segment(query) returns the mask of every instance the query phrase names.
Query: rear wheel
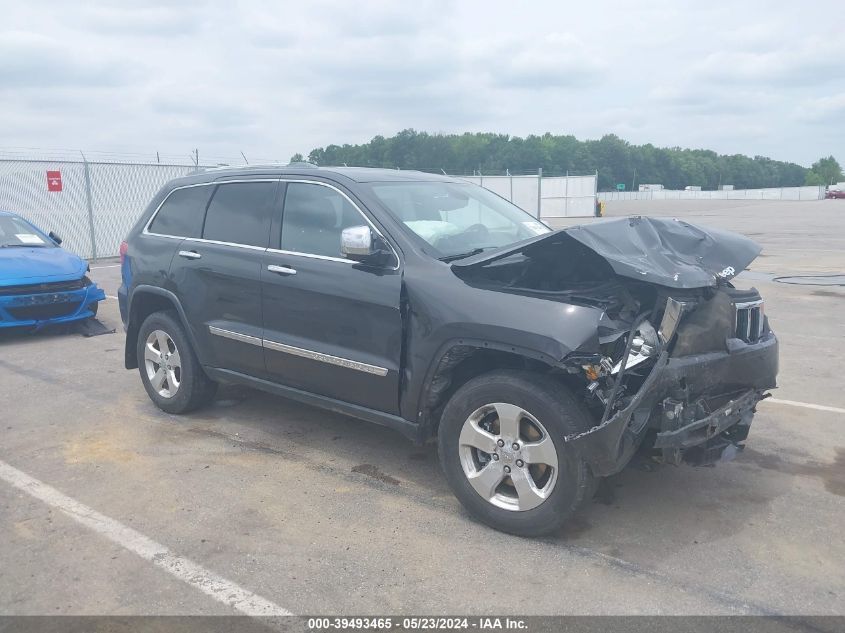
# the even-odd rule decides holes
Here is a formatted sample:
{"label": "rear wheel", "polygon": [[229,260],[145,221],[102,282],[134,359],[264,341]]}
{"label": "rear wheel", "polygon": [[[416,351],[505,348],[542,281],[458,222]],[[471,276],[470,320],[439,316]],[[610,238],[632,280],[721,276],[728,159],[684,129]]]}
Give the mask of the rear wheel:
{"label": "rear wheel", "polygon": [[176,314],[170,311],[155,312],[145,319],[139,330],[137,342],[137,354],[141,379],[150,398],[159,408],[169,413],[180,414],[194,410],[211,401],[218,386],[204,372],[191,346],[187,336]]}
{"label": "rear wheel", "polygon": [[563,441],[564,437],[590,427],[587,414],[564,386],[545,375],[514,371],[498,371],[472,379],[454,394],[444,409],[438,439],[441,463],[453,492],[473,516],[496,529],[523,536],[534,536],[549,533],[559,528],[587,496],[592,486],[592,478],[579,454]]}

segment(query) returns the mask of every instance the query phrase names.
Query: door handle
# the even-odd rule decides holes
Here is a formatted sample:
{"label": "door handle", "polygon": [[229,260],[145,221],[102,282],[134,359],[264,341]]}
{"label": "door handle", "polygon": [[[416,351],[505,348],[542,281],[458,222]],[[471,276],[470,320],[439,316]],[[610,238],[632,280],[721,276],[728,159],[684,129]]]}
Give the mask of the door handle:
{"label": "door handle", "polygon": [[178,253],[179,256],[188,259],[199,259],[202,257],[201,254],[194,251],[190,251],[180,250]]}
{"label": "door handle", "polygon": [[272,265],[268,265],[267,268],[268,271],[280,274],[287,275],[295,275],[297,271],[295,269],[285,266]]}

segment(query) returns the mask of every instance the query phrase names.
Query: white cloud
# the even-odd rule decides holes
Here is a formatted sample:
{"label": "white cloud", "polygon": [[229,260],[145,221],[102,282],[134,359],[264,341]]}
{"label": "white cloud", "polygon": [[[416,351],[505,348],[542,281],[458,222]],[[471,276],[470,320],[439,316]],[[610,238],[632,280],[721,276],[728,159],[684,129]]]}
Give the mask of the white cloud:
{"label": "white cloud", "polygon": [[0,114],[5,126],[0,145],[54,147],[186,154],[197,146],[204,155],[237,157],[242,150],[249,156],[280,159],[330,143],[357,143],[406,128],[441,132],[490,131],[523,135],[551,131],[590,139],[612,131],[632,142],[704,147],[730,153],[766,154],[807,164],[824,154],[845,155],[845,131],[841,87],[845,74],[845,43],[836,20],[817,19],[839,9],[833,0],[797,4],[791,1],[641,2],[633,9],[627,3],[598,0],[588,3],[449,2],[445,0],[419,0],[413,3],[331,0],[281,4],[272,1],[175,3],[138,0],[134,2],[6,3],[0,28]]}
{"label": "white cloud", "polygon": [[845,51],[845,47],[840,40],[832,41],[818,41],[813,39],[788,47],[782,45],[774,49],[748,51],[744,50],[727,50],[710,53],[700,62],[693,66],[693,76],[702,77],[716,81],[733,82],[744,84],[758,84],[780,85],[786,88],[797,85],[812,85],[829,81],[845,79],[845,66],[841,61]]}
{"label": "white cloud", "polygon": [[574,89],[606,80],[607,63],[602,59],[602,48],[600,43],[589,44],[571,33],[552,32],[529,39],[513,37],[486,42],[484,48],[480,50],[476,47],[476,60],[481,67],[486,69],[491,85],[498,87],[542,91],[558,89]]}
{"label": "white cloud", "polygon": [[800,106],[796,118],[816,123],[832,124],[841,128],[845,119],[845,92],[804,101]]}

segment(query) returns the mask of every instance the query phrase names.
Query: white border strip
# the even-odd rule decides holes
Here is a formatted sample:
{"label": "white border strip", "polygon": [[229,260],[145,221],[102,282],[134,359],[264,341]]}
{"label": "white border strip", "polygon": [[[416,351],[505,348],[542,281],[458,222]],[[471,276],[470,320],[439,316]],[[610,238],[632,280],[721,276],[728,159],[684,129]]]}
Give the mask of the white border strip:
{"label": "white border strip", "polygon": [[839,408],[830,406],[807,403],[797,401],[769,398],[762,401],[763,402],[769,402],[774,404],[778,404],[804,408],[835,413],[845,414],[845,408]]}
{"label": "white border strip", "polygon": [[276,604],[243,588],[188,559],[175,554],[165,546],[154,541],[133,529],[92,509],[4,462],[0,460],[0,479],[50,506],[59,510],[74,520],[151,563],[216,600],[248,616],[290,616],[291,612]]}

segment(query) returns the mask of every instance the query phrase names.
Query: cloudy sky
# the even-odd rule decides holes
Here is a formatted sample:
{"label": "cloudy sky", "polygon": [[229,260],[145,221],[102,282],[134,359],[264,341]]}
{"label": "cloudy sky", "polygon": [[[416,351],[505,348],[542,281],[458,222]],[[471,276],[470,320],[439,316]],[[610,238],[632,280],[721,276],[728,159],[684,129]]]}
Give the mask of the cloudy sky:
{"label": "cloudy sky", "polygon": [[845,163],[845,40],[841,1],[697,1],[482,2],[319,0],[288,2],[27,2],[0,0],[0,151],[12,148],[61,148],[185,156],[196,147],[202,157],[282,158],[328,144],[358,143],[410,127],[431,132],[491,131],[521,135],[549,132],[593,139],[611,131],[634,143],[709,148],[726,153],[760,154],[806,164],[831,153]]}

